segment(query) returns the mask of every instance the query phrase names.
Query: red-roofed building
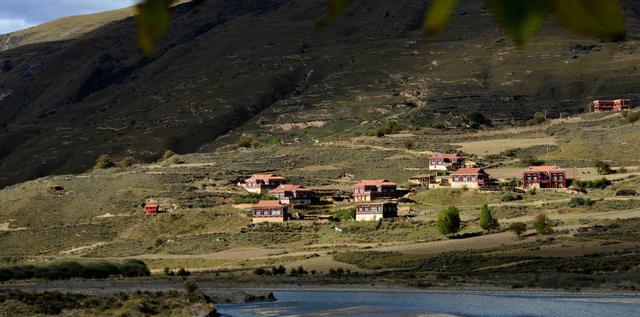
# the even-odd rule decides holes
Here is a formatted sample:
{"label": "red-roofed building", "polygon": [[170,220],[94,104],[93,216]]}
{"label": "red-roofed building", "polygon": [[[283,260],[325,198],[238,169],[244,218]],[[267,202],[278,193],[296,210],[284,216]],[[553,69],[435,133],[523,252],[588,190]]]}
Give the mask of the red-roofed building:
{"label": "red-roofed building", "polygon": [[395,218],[398,214],[397,203],[386,201],[388,202],[363,203],[356,205],[355,221],[376,221],[385,218]]}
{"label": "red-roofed building", "polygon": [[288,210],[287,205],[281,203],[277,200],[262,200],[256,205],[251,208],[253,217],[253,223],[271,222],[276,223],[280,223],[284,222],[289,219]]}
{"label": "red-roofed building", "polygon": [[352,185],[353,191],[354,192],[353,196],[355,201],[372,201],[378,199],[388,199],[397,198],[398,193],[397,190],[397,184],[396,184],[385,179],[379,179],[377,180],[361,180],[359,183]]}
{"label": "red-roofed building", "polygon": [[307,205],[311,204],[312,194],[313,196],[313,191],[302,186],[287,184],[282,184],[278,188],[270,190],[269,194],[274,196],[278,198],[281,203],[290,205],[294,206],[301,205]]}
{"label": "red-roofed building", "polygon": [[465,158],[460,155],[456,153],[452,154],[443,153],[439,153],[429,158],[429,169],[431,170],[454,171],[460,168],[465,167]]}
{"label": "red-roofed building", "polygon": [[591,107],[592,112],[618,111],[630,110],[632,107],[630,99],[618,99],[614,100],[593,100]]}
{"label": "red-roofed building", "polygon": [[490,184],[490,175],[481,168],[462,168],[459,169],[451,175],[451,188],[467,188],[478,189]]}
{"label": "red-roofed building", "polygon": [[557,166],[529,166],[528,168],[522,171],[522,184],[524,188],[566,188],[566,171]]}
{"label": "red-roofed building", "polygon": [[286,183],[286,178],[278,176],[271,174],[256,174],[245,180],[242,186],[248,191],[254,193],[264,194],[268,193],[271,189],[275,189],[282,184]]}
{"label": "red-roofed building", "polygon": [[148,202],[144,204],[144,206],[145,214],[150,215],[154,215],[158,213],[159,211],[159,206],[157,203],[149,202]]}

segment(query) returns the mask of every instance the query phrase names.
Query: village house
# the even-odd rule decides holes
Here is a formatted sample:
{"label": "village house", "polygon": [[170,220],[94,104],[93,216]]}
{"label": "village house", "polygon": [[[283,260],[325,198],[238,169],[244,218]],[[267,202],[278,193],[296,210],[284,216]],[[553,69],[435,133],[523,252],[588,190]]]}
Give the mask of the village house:
{"label": "village house", "polygon": [[283,184],[277,188],[269,191],[269,194],[278,198],[281,203],[290,205],[294,206],[303,205],[309,205],[312,201],[313,191],[302,186],[287,184]]}
{"label": "village house", "polygon": [[451,188],[460,188],[479,189],[489,184],[490,180],[490,175],[485,172],[483,168],[462,168],[454,172],[451,176]]}
{"label": "village house", "polygon": [[261,223],[265,222],[280,223],[287,221],[289,219],[288,210],[288,206],[279,202],[278,200],[262,200],[256,205],[251,208],[253,217],[253,223]]}
{"label": "village house", "polygon": [[522,184],[523,188],[566,188],[566,171],[557,166],[529,166],[528,168],[522,171]]}
{"label": "village house", "polygon": [[396,198],[398,194],[397,189],[397,184],[396,184],[385,179],[381,179],[377,180],[361,180],[359,183],[352,185],[354,201],[371,201],[379,199],[389,199]]}
{"label": "village house", "polygon": [[615,100],[595,100],[592,102],[591,109],[592,112],[621,111],[630,110],[632,107],[630,99],[617,99]]}
{"label": "village house", "polygon": [[385,201],[387,202],[365,203],[356,205],[355,221],[375,221],[386,218],[395,218],[398,214],[397,203],[393,202]]}
{"label": "village house", "polygon": [[278,176],[271,174],[256,174],[245,180],[246,181],[242,185],[248,192],[261,194],[265,194],[283,184],[287,182],[286,178]]}
{"label": "village house", "polygon": [[439,153],[429,158],[429,170],[454,171],[461,168],[465,167],[465,158],[458,154],[457,153],[453,154]]}
{"label": "village house", "polygon": [[158,213],[159,211],[159,205],[156,203],[152,202],[148,202],[144,204],[144,206],[145,214],[150,215],[154,215]]}

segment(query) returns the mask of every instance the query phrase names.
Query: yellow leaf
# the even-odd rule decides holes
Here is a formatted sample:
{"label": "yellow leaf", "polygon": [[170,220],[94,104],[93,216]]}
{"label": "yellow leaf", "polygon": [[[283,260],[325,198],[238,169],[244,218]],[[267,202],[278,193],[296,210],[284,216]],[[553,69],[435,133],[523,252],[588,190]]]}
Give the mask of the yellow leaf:
{"label": "yellow leaf", "polygon": [[327,9],[325,15],[321,20],[317,22],[315,26],[315,30],[318,31],[322,30],[329,22],[333,20],[344,12],[348,7],[352,6],[355,2],[355,0],[328,0],[327,5]]}
{"label": "yellow leaf", "polygon": [[608,39],[620,39],[625,37],[626,29],[623,12],[618,0],[552,0],[552,10],[557,21],[564,26],[573,31],[587,35],[596,36]]}
{"label": "yellow leaf", "polygon": [[434,35],[440,32],[448,22],[450,16],[456,7],[459,0],[434,0],[426,13],[423,28],[424,26],[424,33],[428,35]]}
{"label": "yellow leaf", "polygon": [[164,35],[171,21],[172,13],[171,15],[170,7],[176,0],[144,0],[135,7],[137,15],[136,17],[138,24],[138,45],[147,57],[152,54],[157,40]]}
{"label": "yellow leaf", "polygon": [[534,35],[550,12],[550,5],[548,0],[484,0],[485,5],[491,10],[497,22],[512,38],[517,46],[522,46]]}

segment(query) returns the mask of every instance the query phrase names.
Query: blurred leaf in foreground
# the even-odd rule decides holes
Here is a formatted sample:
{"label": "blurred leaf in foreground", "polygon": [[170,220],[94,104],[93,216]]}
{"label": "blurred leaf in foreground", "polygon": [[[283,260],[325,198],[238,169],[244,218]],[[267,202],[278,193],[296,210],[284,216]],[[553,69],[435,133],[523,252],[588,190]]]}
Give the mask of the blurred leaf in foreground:
{"label": "blurred leaf in foreground", "polygon": [[173,4],[174,0],[144,0],[135,7],[137,15],[138,29],[138,43],[141,49],[147,56],[151,55],[155,47],[156,42],[166,31],[171,21],[171,15],[170,6]]}
{"label": "blurred leaf in foreground", "polygon": [[325,15],[321,20],[317,22],[315,26],[315,30],[318,31],[322,30],[329,22],[333,20],[344,12],[348,7],[352,6],[355,2],[355,0],[328,0],[327,7]]}
{"label": "blurred leaf in foreground", "polygon": [[522,46],[534,35],[550,12],[551,7],[548,0],[520,0],[516,1],[510,0],[484,0],[486,6],[493,14],[497,22],[513,39],[517,46]]}
{"label": "blurred leaf in foreground", "polygon": [[553,12],[557,21],[564,26],[573,31],[588,35],[601,37],[610,40],[617,40],[625,38],[626,28],[624,18],[624,14],[618,0],[552,0]]}
{"label": "blurred leaf in foreground", "polygon": [[456,7],[459,0],[434,0],[428,10],[425,16],[423,27],[424,27],[424,33],[428,35],[434,35],[440,32],[448,22],[449,18]]}

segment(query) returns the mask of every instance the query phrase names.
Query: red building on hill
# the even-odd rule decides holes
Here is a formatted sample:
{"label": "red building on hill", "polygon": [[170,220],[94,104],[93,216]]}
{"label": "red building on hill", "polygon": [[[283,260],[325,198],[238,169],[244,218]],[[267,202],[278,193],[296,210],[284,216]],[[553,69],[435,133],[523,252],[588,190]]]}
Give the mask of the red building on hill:
{"label": "red building on hill", "polygon": [[158,213],[159,211],[159,205],[156,203],[145,203],[144,207],[145,213],[145,214],[150,215],[154,215]]}
{"label": "red building on hill", "polygon": [[592,102],[591,108],[592,112],[620,111],[629,110],[632,108],[630,99],[618,99],[616,100],[596,100]]}
{"label": "red building on hill", "polygon": [[288,210],[287,205],[281,203],[277,200],[262,200],[256,205],[252,207],[253,223],[271,222],[280,223],[284,222],[289,219]]}
{"label": "red building on hill", "polygon": [[287,184],[283,184],[277,188],[269,191],[269,194],[274,196],[278,198],[281,203],[295,206],[300,205],[307,205],[311,204],[312,194],[313,196],[313,191],[302,186]]}
{"label": "red building on hill", "polygon": [[287,181],[285,177],[278,176],[271,174],[256,174],[245,180],[242,186],[249,192],[261,194],[265,194],[269,192],[269,190],[274,189],[283,184]]}
{"label": "red building on hill", "polygon": [[352,185],[353,191],[354,192],[353,196],[355,201],[372,201],[378,199],[390,199],[397,198],[398,194],[397,189],[397,184],[389,181],[385,179],[379,179],[377,180],[361,180],[359,183]]}
{"label": "red building on hill", "polygon": [[524,188],[566,188],[566,171],[557,166],[530,166],[522,172],[522,184]]}
{"label": "red building on hill", "polygon": [[465,158],[459,154],[455,153],[454,154],[444,153],[439,153],[429,158],[429,169],[431,170],[454,171],[459,169],[465,167]]}
{"label": "red building on hill", "polygon": [[462,188],[479,189],[489,184],[490,182],[490,175],[485,172],[483,168],[462,168],[454,172],[451,176],[451,188]]}

